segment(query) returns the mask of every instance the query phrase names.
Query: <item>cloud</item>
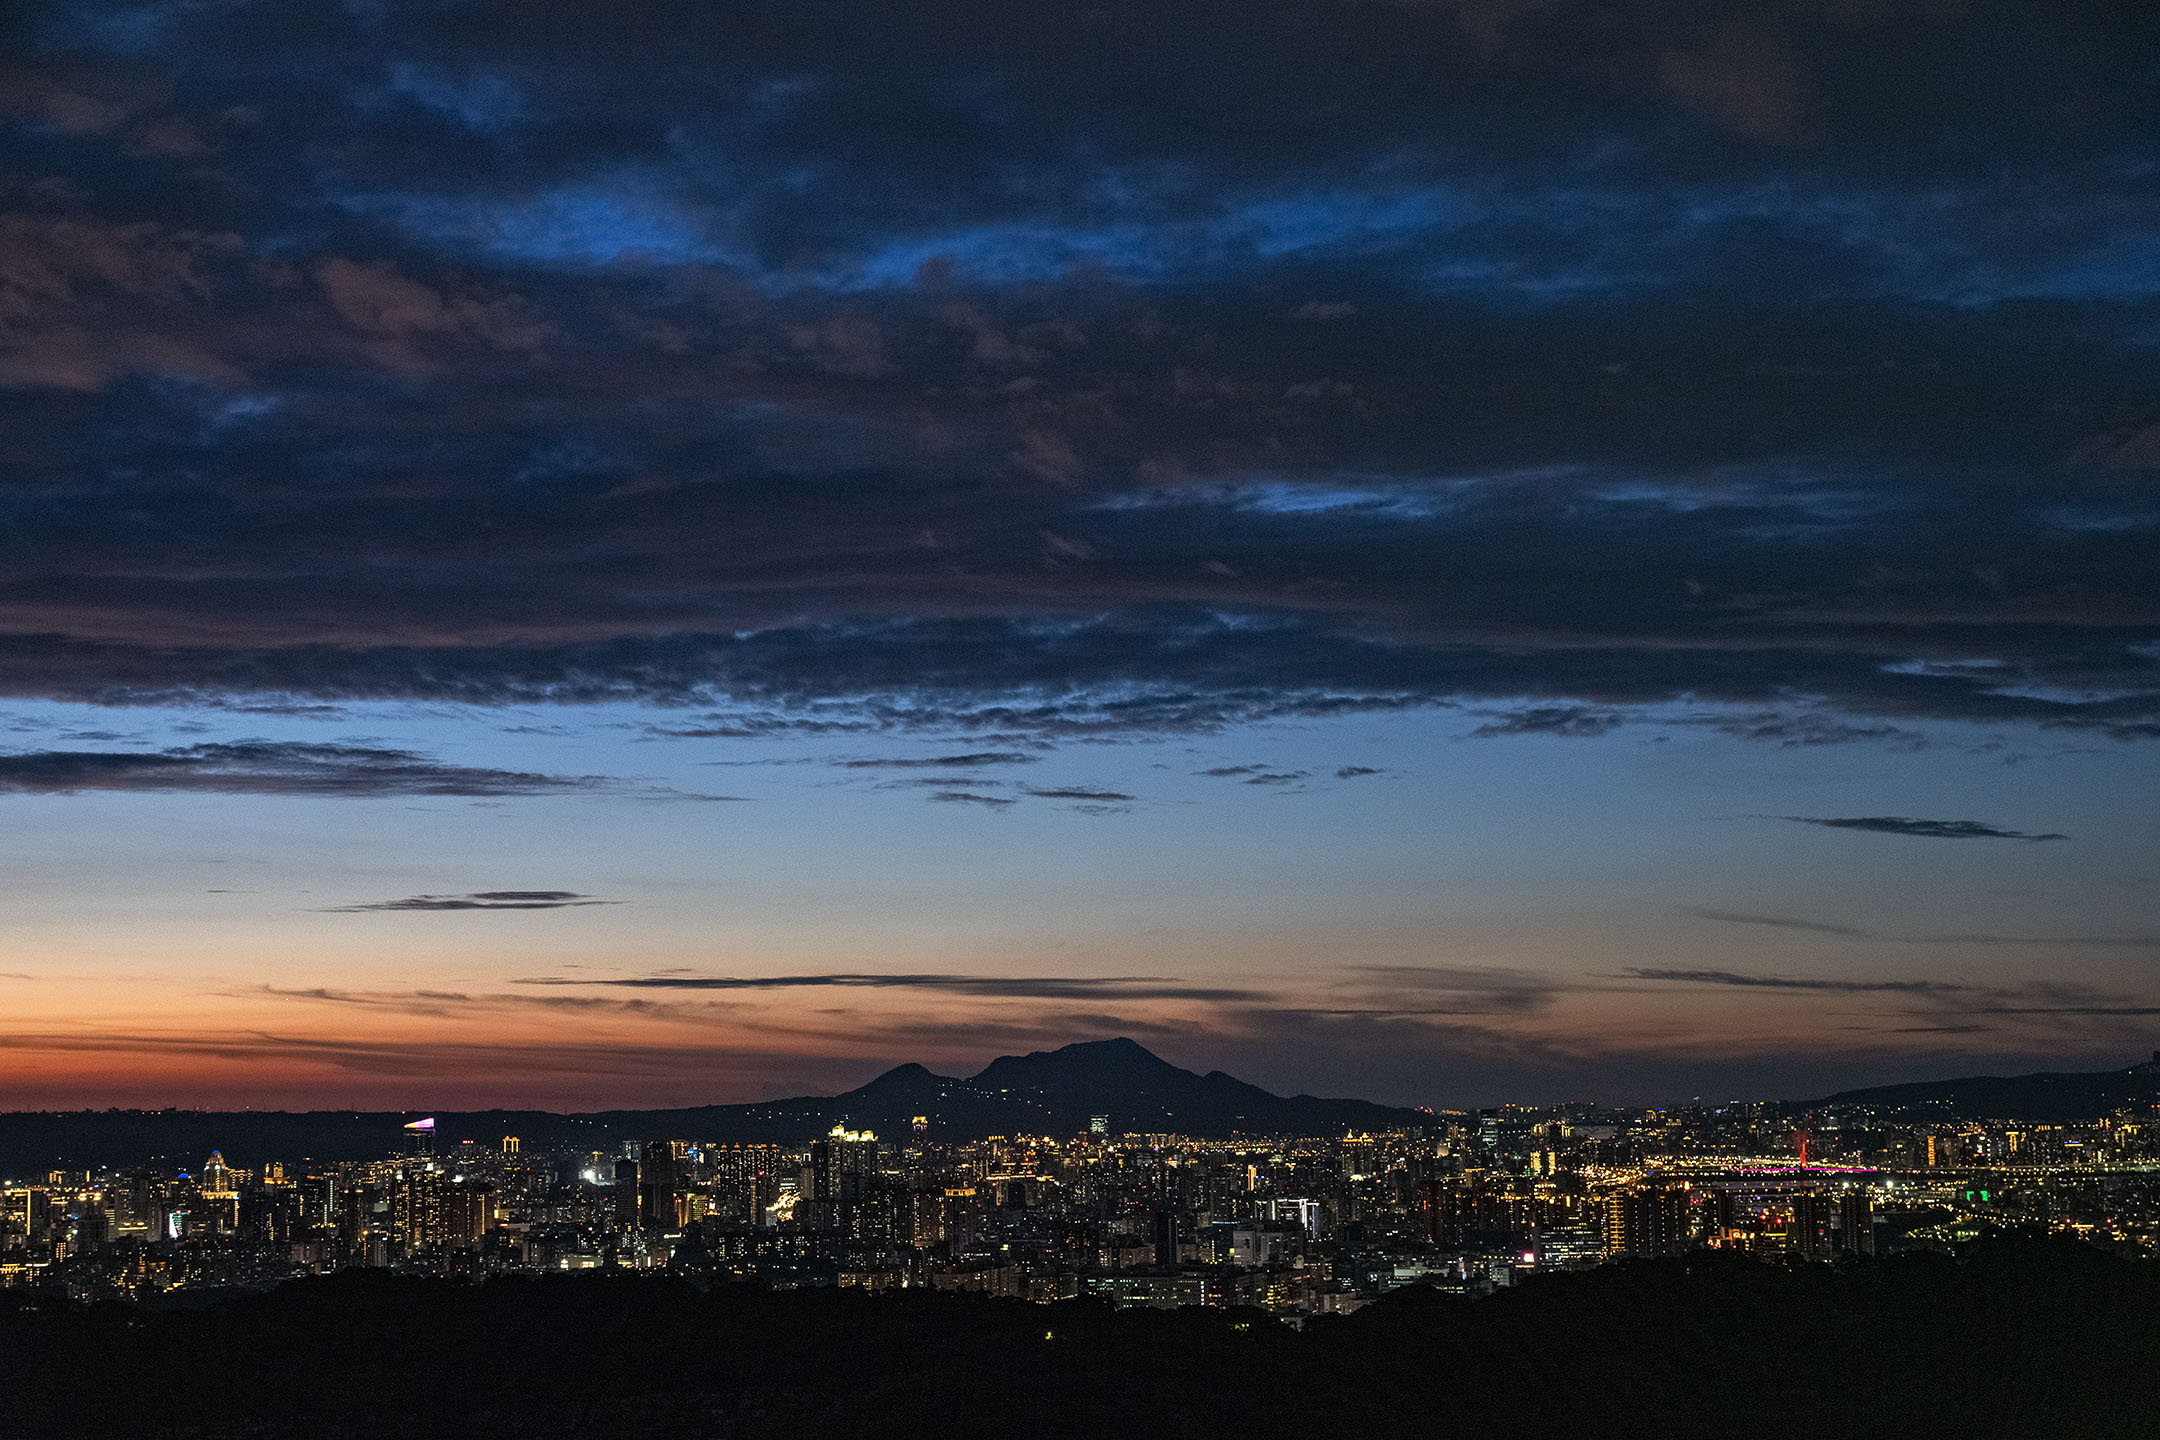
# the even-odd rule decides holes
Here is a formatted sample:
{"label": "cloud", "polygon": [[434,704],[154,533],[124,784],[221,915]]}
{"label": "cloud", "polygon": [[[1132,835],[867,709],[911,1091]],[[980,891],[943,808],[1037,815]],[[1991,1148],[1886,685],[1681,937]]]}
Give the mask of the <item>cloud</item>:
{"label": "cloud", "polygon": [[494,891],[455,895],[422,895],[390,900],[334,907],[331,913],[467,911],[478,910],[539,910],[619,904],[623,902],[595,898],[568,891]]}
{"label": "cloud", "polygon": [[987,751],[922,758],[879,758],[846,760],[838,762],[843,768],[969,768],[997,765],[1031,763],[1041,759],[1039,755],[1006,751]]}
{"label": "cloud", "polygon": [[1898,993],[1920,995],[1968,994],[1977,987],[1953,982],[1897,979],[1865,980],[1800,978],[1750,974],[1712,969],[1678,969],[1631,967],[1622,973],[1628,978],[1657,982],[1745,988],[1843,993]]}
{"label": "cloud", "polygon": [[520,984],[547,986],[600,986],[641,989],[705,991],[764,991],[798,989],[918,990],[983,998],[1173,1000],[1244,1003],[1265,998],[1264,992],[1241,988],[1192,986],[1155,977],[998,977],[945,974],[880,974],[840,972],[769,977],[738,977],[667,975],[597,980],[562,977],[543,977],[521,980]]}
{"label": "cloud", "polygon": [[612,782],[592,777],[563,777],[443,763],[415,752],[386,748],[292,742],[205,743],[149,752],[42,751],[0,755],[0,793],[53,795],[92,792],[203,793],[340,798],[410,797],[504,797],[579,793],[609,788]]}
{"label": "cloud", "polygon": [[2019,946],[2142,949],[2160,949],[2160,935],[2149,934],[2115,935],[2017,935],[1981,933],[1951,933],[1895,937],[1901,943],[1927,945],[1972,946]]}
{"label": "cloud", "polygon": [[1977,932],[1909,935],[1886,934],[1853,926],[1785,917],[1764,916],[1697,908],[1687,912],[1702,918],[1728,923],[1781,928],[1886,943],[1909,945],[2003,947],[2016,946],[2140,949],[2160,948],[2160,935],[2017,935]]}
{"label": "cloud", "polygon": [[1452,998],[1446,1006],[1355,1009],[1317,1013],[1420,1015],[1513,1013],[1526,1014],[1547,1010],[1566,988],[1549,976],[1502,967],[1417,966],[1363,966],[1354,970],[1373,988],[1384,991],[1447,995]]}
{"label": "cloud", "polygon": [[1956,839],[1991,838],[2036,842],[2068,839],[2066,835],[2058,833],[2031,833],[2006,829],[1976,821],[1964,820],[1945,821],[1892,816],[1840,818],[1785,816],[1787,820],[1824,827],[1920,837]]}
{"label": "cloud", "polygon": [[1616,713],[1577,706],[1540,706],[1505,714],[1499,719],[1477,727],[1472,733],[1474,737],[1485,738],[1516,735],[1550,735],[1574,738],[1593,738],[1604,735],[1625,723],[1625,717]]}
{"label": "cloud", "polygon": [[2160,1006],[2102,1005],[2083,1006],[2031,1006],[2023,1007],[2003,1006],[1987,1007],[1970,1013],[2018,1016],[2053,1015],[2104,1017],[2143,1017],[2160,1016]]}
{"label": "cloud", "polygon": [[1894,725],[1858,723],[1814,713],[1783,714],[1773,711],[1701,717],[1696,721],[1738,738],[1776,744],[1782,748],[1798,749],[1851,744],[1874,744],[1895,749],[1914,750],[1928,748],[1927,737],[1909,728]]}
{"label": "cloud", "polygon": [[1009,797],[984,795],[960,791],[942,790],[931,794],[927,797],[931,802],[985,805],[996,808],[1009,806],[1018,802]]}
{"label": "cloud", "polygon": [[1134,801],[1136,796],[1120,792],[1082,789],[1078,788],[1060,788],[1056,789],[1028,789],[1025,793],[1036,798],[1113,803]]}
{"label": "cloud", "polygon": [[1779,928],[1851,938],[1866,939],[1876,938],[1871,932],[1855,927],[1837,924],[1781,917],[1755,915],[1694,907],[1687,912],[1698,917],[1728,923]]}
{"label": "cloud", "polygon": [[30,0],[0,95],[0,130],[29,159],[0,184],[0,372],[18,445],[6,448],[0,694],[119,703],[650,702],[711,713],[683,736],[964,732],[1036,739],[1205,733],[1261,720],[1475,706],[1479,734],[1599,737],[1624,725],[1703,724],[1776,746],[1941,744],[1940,724],[2070,730],[2142,744],[2160,736],[2160,511],[2147,491],[2160,361],[2150,342],[2160,106],[2108,6],[2076,0],[2037,28],[1994,13],[1961,15],[1950,53],[1929,5],[1612,6],[1289,3],[1281,25],[1223,29],[1195,65],[1174,5],[928,9],[843,0],[812,25],[779,0],[735,6],[724,48],[675,0],[639,5],[637,24],[597,30],[564,2],[313,7],[292,27],[267,2],[155,7],[127,26]]}

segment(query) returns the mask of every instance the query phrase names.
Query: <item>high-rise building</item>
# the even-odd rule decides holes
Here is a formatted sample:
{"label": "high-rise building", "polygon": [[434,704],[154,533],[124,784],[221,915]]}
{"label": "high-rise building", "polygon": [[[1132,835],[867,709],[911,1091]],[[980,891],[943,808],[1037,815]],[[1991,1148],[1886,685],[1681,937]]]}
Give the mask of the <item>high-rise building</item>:
{"label": "high-rise building", "polygon": [[777,1201],[782,1170],[790,1159],[790,1151],[776,1144],[745,1143],[711,1146],[707,1151],[717,1214],[740,1223],[759,1223],[766,1208]]}
{"label": "high-rise building", "polygon": [[1806,1258],[1817,1258],[1824,1253],[1828,1242],[1825,1198],[1821,1191],[1809,1189],[1796,1192],[1790,1198],[1789,1208],[1788,1245],[1792,1252]]}
{"label": "high-rise building", "polygon": [[1652,1184],[1621,1191],[1607,1198],[1604,1219],[1604,1236],[1607,1253],[1618,1255],[1667,1255],[1685,1250],[1693,1237],[1688,1193],[1680,1186]]}
{"label": "high-rise building", "polygon": [[495,1193],[491,1187],[480,1184],[453,1184],[445,1187],[441,1202],[442,1244],[465,1248],[477,1247],[485,1237],[493,1221]]}
{"label": "high-rise building", "polygon": [[639,1162],[634,1159],[624,1158],[615,1161],[613,1167],[614,1222],[617,1230],[630,1230],[638,1228],[640,1212]]}
{"label": "high-rise building", "polygon": [[157,1233],[161,1228],[163,1183],[150,1171],[137,1171],[122,1176],[112,1187],[112,1209],[115,1232],[120,1235],[148,1239],[163,1238]]}
{"label": "high-rise building", "polygon": [[846,1232],[852,1228],[855,1212],[877,1172],[877,1137],[872,1131],[850,1131],[843,1125],[837,1125],[812,1147],[812,1196],[818,1225]]}
{"label": "high-rise building", "polygon": [[315,1228],[328,1228],[335,1223],[337,1186],[332,1176],[321,1174],[307,1174],[298,1181],[298,1189],[301,1199],[301,1219],[309,1226]]}
{"label": "high-rise building", "polygon": [[390,1224],[392,1236],[407,1255],[438,1247],[446,1243],[447,1231],[445,1204],[449,1185],[445,1176],[421,1164],[405,1164],[395,1172],[390,1194]]}
{"label": "high-rise building", "polygon": [[1838,1200],[1835,1248],[1841,1254],[1872,1255],[1875,1251],[1874,1222],[1870,1195],[1865,1189],[1855,1188],[1845,1192]]}
{"label": "high-rise building", "polygon": [[650,1141],[644,1147],[637,1171],[638,1219],[641,1229],[672,1234],[681,1228],[677,1201],[682,1189],[686,1142]]}

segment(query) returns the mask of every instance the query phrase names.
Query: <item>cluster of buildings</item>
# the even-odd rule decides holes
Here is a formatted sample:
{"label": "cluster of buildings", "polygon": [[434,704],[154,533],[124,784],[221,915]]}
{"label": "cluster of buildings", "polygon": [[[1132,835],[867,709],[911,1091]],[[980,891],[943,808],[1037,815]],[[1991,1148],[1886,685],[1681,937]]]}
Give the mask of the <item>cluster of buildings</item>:
{"label": "cluster of buildings", "polygon": [[997,1136],[962,1144],[931,1143],[918,1126],[894,1138],[842,1125],[802,1145],[655,1139],[604,1152],[535,1152],[515,1138],[437,1146],[431,1121],[414,1122],[380,1160],[236,1167],[215,1153],[196,1169],[53,1173],[0,1186],[0,1283],[84,1298],[154,1299],[173,1291],[261,1287],[295,1275],[366,1266],[447,1275],[609,1269],[668,1270],[701,1283],[956,1289],[1044,1301],[1093,1295],[1128,1305],[1249,1304],[1294,1314],[1341,1313],[1405,1284],[1481,1294],[1539,1272],[1705,1248],[1799,1262],[1948,1245],[2002,1228],[2046,1228],[2122,1249],[2160,1249],[2160,1115],[2128,1111],[2077,1126],[1910,1122],[1851,1112],[1800,1117],[1765,1104],[1622,1112],[1575,1106],[1435,1115],[1432,1125],[1377,1134],[1223,1139],[1111,1133],[1101,1120],[1080,1136]]}

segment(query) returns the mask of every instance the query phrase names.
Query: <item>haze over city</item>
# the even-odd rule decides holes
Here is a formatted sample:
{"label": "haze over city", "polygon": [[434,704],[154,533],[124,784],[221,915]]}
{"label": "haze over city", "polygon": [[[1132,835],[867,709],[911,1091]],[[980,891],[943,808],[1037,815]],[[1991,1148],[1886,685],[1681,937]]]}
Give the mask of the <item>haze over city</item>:
{"label": "haze over city", "polygon": [[1425,1106],[1793,1098],[1906,1079],[2123,1065],[2160,1046],[2160,386],[2160,122],[2149,15],[2079,3],[2008,15],[1947,0],[1623,8],[1566,0],[1236,5],[503,4],[25,0],[0,30],[0,1108],[659,1108],[841,1092],[904,1060],[969,1075],[995,1057],[1114,1037],[1276,1090]]}

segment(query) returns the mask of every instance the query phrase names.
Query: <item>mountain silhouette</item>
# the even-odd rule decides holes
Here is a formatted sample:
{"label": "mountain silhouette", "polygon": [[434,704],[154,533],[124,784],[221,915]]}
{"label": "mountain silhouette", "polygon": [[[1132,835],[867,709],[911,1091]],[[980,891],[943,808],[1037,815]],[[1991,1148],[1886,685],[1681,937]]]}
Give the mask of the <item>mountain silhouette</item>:
{"label": "mountain silhouette", "polygon": [[[956,1142],[996,1134],[1078,1135],[1099,1115],[1110,1133],[1174,1133],[1198,1137],[1321,1135],[1432,1123],[1430,1113],[1354,1099],[1280,1096],[1218,1071],[1203,1075],[1172,1065],[1131,1039],[1117,1038],[998,1058],[971,1077],[941,1076],[914,1062],[900,1065],[841,1095],[801,1097],[752,1104],[569,1114],[534,1111],[434,1112],[437,1148],[450,1151],[465,1141],[491,1146],[515,1134],[527,1150],[615,1150],[624,1142],[663,1138],[705,1141],[805,1141],[841,1124],[896,1139],[911,1134],[919,1116],[927,1139]],[[0,1178],[40,1175],[51,1169],[154,1164],[191,1168],[215,1148],[238,1164],[372,1158],[396,1151],[412,1112],[110,1111],[0,1113]]]}
{"label": "mountain silhouette", "polygon": [[1174,1066],[1129,1038],[1071,1044],[1053,1051],[1001,1057],[970,1078],[943,1077],[916,1065],[899,1066],[854,1091],[822,1101],[780,1103],[819,1106],[838,1123],[898,1130],[922,1116],[930,1133],[947,1139],[1001,1133],[1077,1134],[1087,1129],[1094,1117],[1102,1116],[1110,1133],[1172,1133],[1216,1137],[1240,1134],[1320,1134],[1430,1122],[1425,1112],[1355,1100],[1279,1096],[1218,1071],[1203,1075]]}
{"label": "mountain silhouette", "polygon": [[2048,1122],[2098,1118],[2124,1107],[2142,1107],[2160,1103],[2160,1050],[2151,1061],[2105,1072],[2045,1072],[2016,1076],[1984,1076],[1900,1084],[1847,1091],[1813,1102],[1810,1108],[1869,1107],[1899,1116],[1978,1118]]}

